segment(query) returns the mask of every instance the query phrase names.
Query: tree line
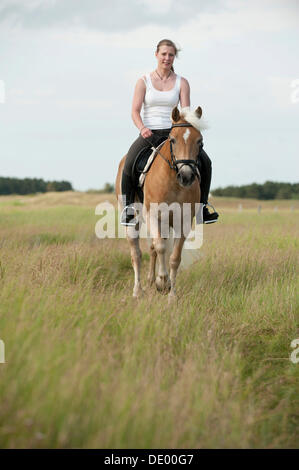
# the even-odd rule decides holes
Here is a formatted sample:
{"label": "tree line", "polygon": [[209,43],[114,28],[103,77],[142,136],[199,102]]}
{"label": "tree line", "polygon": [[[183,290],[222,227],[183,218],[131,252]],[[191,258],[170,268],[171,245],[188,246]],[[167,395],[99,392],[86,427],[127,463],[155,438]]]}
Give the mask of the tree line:
{"label": "tree line", "polygon": [[10,177],[0,177],[0,195],[17,194],[24,195],[26,194],[43,193],[51,191],[66,191],[73,190],[71,182],[65,181],[44,181],[43,179],[33,178],[26,178],[22,179]]}
{"label": "tree line", "polygon": [[86,191],[87,193],[94,194],[103,194],[112,193],[115,191],[115,187],[114,184],[113,184],[106,182],[102,189],[90,189]]}
{"label": "tree line", "polygon": [[277,182],[267,181],[263,184],[253,183],[249,185],[237,186],[228,186],[224,188],[217,188],[211,191],[213,196],[231,197],[242,198],[252,198],[261,200],[282,199],[299,199],[299,183],[283,183]]}

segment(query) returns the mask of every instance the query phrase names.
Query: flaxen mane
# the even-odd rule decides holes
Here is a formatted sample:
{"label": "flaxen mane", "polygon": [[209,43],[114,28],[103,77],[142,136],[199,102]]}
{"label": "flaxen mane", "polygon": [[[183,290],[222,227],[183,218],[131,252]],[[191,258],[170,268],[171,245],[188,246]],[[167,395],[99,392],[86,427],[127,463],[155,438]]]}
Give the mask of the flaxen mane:
{"label": "flaxen mane", "polygon": [[180,114],[181,118],[182,118],[189,123],[196,129],[199,131],[205,130],[209,128],[208,123],[201,118],[197,116],[195,111],[191,111],[189,107],[185,107],[181,109]]}

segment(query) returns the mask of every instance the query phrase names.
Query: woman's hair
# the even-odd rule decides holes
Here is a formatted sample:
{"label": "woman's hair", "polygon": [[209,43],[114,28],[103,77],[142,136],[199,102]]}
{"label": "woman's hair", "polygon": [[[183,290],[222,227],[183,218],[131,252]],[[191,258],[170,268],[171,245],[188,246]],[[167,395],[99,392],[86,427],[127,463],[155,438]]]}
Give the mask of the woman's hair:
{"label": "woman's hair", "polygon": [[[166,45],[167,46],[173,47],[175,52],[175,56],[177,57],[180,50],[175,44],[174,42],[168,39],[162,39],[157,45],[156,52],[158,53],[160,46]],[[174,69],[172,65],[171,69],[174,73]]]}

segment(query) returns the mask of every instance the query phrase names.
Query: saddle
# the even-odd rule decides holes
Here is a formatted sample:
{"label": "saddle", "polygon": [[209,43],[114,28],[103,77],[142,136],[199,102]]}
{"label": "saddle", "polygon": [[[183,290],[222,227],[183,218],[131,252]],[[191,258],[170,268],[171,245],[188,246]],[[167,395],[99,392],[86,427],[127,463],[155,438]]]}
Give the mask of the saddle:
{"label": "saddle", "polygon": [[168,138],[164,138],[155,149],[155,147],[147,147],[141,150],[138,154],[136,158],[132,167],[132,175],[133,179],[136,183],[137,187],[142,189],[145,180],[146,174],[149,170],[157,154],[157,150],[160,150],[162,146],[167,139]]}

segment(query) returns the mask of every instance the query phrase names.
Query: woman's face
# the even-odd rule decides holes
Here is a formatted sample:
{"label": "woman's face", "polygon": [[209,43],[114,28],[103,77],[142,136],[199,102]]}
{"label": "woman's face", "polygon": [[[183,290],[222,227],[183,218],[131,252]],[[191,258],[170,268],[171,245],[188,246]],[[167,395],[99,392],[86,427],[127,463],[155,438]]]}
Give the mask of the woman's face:
{"label": "woman's face", "polygon": [[164,45],[160,46],[159,50],[156,54],[158,65],[159,66],[166,69],[170,70],[170,69],[173,64],[175,57],[175,51],[173,47],[171,46]]}

